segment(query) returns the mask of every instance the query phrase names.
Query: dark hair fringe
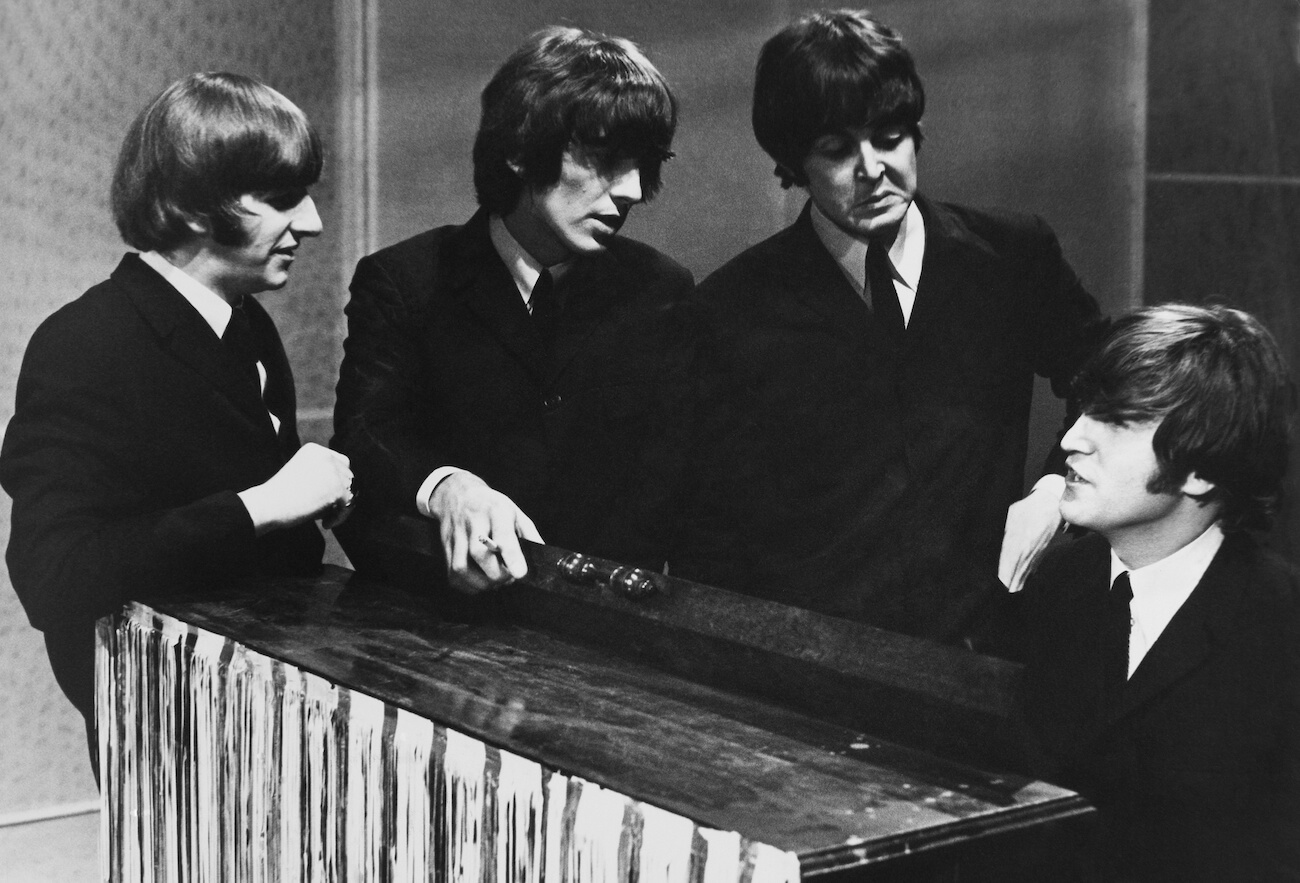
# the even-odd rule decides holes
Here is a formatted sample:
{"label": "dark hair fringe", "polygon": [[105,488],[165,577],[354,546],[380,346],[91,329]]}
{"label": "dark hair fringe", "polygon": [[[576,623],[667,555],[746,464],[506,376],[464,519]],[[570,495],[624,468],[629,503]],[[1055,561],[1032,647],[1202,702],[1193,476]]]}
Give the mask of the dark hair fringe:
{"label": "dark hair fringe", "polygon": [[1244,312],[1220,305],[1206,307],[1172,303],[1143,308],[1118,320],[1101,346],[1074,380],[1074,393],[1085,413],[1097,420],[1118,424],[1160,421],[1152,442],[1159,469],[1147,489],[1154,493],[1175,492],[1193,472],[1215,487],[1197,500],[1221,503],[1221,522],[1226,530],[1268,528],[1279,504],[1289,451],[1289,432],[1296,405],[1296,390],[1274,339],[1258,320]]}
{"label": "dark hair fringe", "polygon": [[925,105],[924,89],[911,55],[896,32],[858,9],[816,12],[800,18],[769,39],[762,48],[756,69],[751,123],[758,142],[777,163],[775,172],[785,187],[807,184],[802,167],[814,141],[824,135],[868,127],[902,126],[908,130],[919,147],[923,138],[920,127]]}
{"label": "dark hair fringe", "polygon": [[644,199],[649,200],[662,188],[661,165],[673,156],[670,148],[676,127],[678,108],[675,96],[660,73],[631,41],[573,28],[552,27],[533,34],[498,70],[481,93],[482,116],[474,147],[474,182],[480,205],[502,215],[513,209],[524,187],[547,187],[558,181],[564,151],[575,143],[610,160],[633,159],[639,168]]}
{"label": "dark hair fringe", "polygon": [[318,181],[324,165],[323,149],[319,136],[303,112],[279,92],[247,76],[224,72],[194,73],[171,84],[145,107],[130,126],[121,148],[111,188],[111,207],[121,235],[129,245],[142,250],[168,250],[194,236],[188,222],[201,219],[210,225],[216,242],[233,245],[242,242],[240,198],[245,194],[262,194],[303,189]]}

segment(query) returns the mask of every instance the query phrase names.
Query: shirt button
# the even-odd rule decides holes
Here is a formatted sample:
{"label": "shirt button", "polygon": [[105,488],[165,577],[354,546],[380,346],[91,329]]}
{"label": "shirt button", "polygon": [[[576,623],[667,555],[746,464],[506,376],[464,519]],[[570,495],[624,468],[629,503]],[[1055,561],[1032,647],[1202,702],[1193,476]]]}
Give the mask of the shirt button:
{"label": "shirt button", "polygon": [[543,400],[543,407],[547,410],[553,410],[559,406],[562,402],[562,396],[557,394],[548,397]]}

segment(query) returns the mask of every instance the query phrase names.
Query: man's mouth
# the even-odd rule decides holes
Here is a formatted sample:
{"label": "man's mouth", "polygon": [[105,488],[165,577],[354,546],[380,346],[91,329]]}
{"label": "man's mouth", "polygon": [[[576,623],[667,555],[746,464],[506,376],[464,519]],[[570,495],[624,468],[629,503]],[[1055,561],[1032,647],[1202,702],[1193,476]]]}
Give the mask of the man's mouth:
{"label": "man's mouth", "polygon": [[610,233],[617,233],[621,228],[624,222],[623,216],[616,214],[602,214],[598,215],[594,215],[593,219],[609,228]]}
{"label": "man's mouth", "polygon": [[1073,467],[1067,467],[1067,471],[1065,477],[1067,484],[1074,485],[1088,483]]}

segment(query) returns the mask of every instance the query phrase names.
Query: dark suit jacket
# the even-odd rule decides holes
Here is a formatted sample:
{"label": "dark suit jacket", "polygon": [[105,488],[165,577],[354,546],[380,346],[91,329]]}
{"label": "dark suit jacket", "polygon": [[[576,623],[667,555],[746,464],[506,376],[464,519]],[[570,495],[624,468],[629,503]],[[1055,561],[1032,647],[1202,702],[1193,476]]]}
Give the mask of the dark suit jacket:
{"label": "dark suit jacket", "polygon": [[[358,509],[338,536],[358,570],[378,570],[405,584],[407,575],[393,572],[393,556],[377,547],[392,539],[391,518],[417,515],[416,491],[436,466],[453,465],[473,472],[511,499],[533,520],[546,542],[650,565],[663,559],[662,542],[652,535],[665,525],[657,515],[671,481],[651,481],[681,455],[680,446],[646,443],[680,418],[677,402],[685,389],[689,338],[680,307],[693,286],[689,272],[647,246],[618,237],[604,253],[579,258],[556,287],[564,306],[553,348],[544,347],[509,272],[490,242],[487,214],[480,211],[466,225],[433,229],[362,259],[352,281],[345,352],[338,388],[333,446],[350,457],[357,481]],[[445,578],[440,549],[424,580]]]}
{"label": "dark suit jacket", "polygon": [[1038,218],[976,210],[917,199],[928,237],[917,297],[904,345],[896,348],[874,325],[871,314],[818,238],[806,209],[795,224],[738,256],[701,283],[697,293],[711,319],[712,336],[700,346],[705,357],[694,484],[698,489],[677,574],[903,632],[947,640],[958,636],[983,596],[981,588],[994,582],[1006,509],[1022,492],[1033,375],[1049,376],[1059,396],[1101,331],[1098,308],[1064,260],[1053,232]]}
{"label": "dark suit jacket", "polygon": [[[255,538],[251,519],[235,493],[270,478],[298,447],[292,377],[278,337],[268,315],[251,298],[246,309],[269,379],[265,406],[251,386],[239,383],[238,369],[210,327],[185,299],[134,254],[127,254],[110,277],[49,317],[35,332],[25,354],[17,386],[16,407],[0,452],[0,482],[13,499],[12,527],[7,556],[11,580],[33,626],[44,631],[56,677],[90,721],[93,662],[92,623],[130,599],[199,588],[254,574],[310,572],[319,566],[324,542],[313,524]],[[283,422],[278,439],[267,414],[268,405]]]}
{"label": "dark suit jacket", "polygon": [[1101,876],[1108,879],[1238,881],[1300,880],[1300,585],[1294,570],[1245,535],[1229,535],[1202,579],[1135,670],[1117,704],[1107,707],[1101,697],[1102,610],[1109,584],[1109,546],[1094,534],[1049,554],[1023,594],[1026,662],[1022,704],[1032,738],[1032,773],[1078,791],[1097,805],[1104,820]]}

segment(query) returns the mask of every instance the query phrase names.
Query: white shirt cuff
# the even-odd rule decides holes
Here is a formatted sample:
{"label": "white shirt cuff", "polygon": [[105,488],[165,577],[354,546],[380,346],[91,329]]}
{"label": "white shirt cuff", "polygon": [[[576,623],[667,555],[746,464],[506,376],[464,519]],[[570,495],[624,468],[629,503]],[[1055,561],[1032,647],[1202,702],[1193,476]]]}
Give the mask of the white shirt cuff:
{"label": "white shirt cuff", "polygon": [[443,480],[451,475],[466,470],[453,466],[443,466],[436,469],[428,476],[417,491],[417,507],[419,512],[426,517],[432,518],[436,517],[431,510],[430,503],[432,495],[437,485]]}

